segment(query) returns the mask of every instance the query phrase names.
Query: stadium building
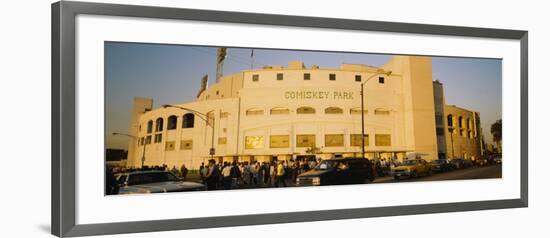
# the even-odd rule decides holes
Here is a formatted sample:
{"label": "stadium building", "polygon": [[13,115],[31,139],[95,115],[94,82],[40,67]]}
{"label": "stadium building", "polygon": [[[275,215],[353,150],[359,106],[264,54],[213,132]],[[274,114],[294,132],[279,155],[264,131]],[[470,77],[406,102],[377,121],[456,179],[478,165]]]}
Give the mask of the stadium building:
{"label": "stadium building", "polygon": [[[396,56],[380,68],[359,64],[343,64],[338,68],[305,67],[304,63],[299,61],[289,62],[288,66],[266,66],[260,69],[246,70],[219,78],[216,83],[208,86],[205,79],[195,101],[156,108],[152,109],[153,99],[135,97],[130,132],[136,139],[129,142],[127,167],[135,167],[159,165],[196,167],[211,158],[220,161],[261,161],[298,159],[312,157],[327,159],[333,157],[361,156],[361,113],[364,113],[365,137],[365,157],[370,159],[383,158],[396,158],[402,160],[412,154],[419,155],[428,160],[458,157],[463,158],[479,157],[481,153],[481,133],[479,113],[446,104],[442,83],[432,80],[432,65],[430,57],[409,56]],[[361,106],[361,88],[364,84],[364,110]]]}

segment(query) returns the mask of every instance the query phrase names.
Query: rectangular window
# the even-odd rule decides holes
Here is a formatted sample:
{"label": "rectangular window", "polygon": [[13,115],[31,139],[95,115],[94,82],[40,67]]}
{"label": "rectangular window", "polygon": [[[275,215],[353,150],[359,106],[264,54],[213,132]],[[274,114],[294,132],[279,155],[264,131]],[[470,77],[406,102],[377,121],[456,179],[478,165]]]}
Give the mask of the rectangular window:
{"label": "rectangular window", "polygon": [[248,116],[249,115],[263,115],[264,111],[260,109],[250,109],[246,111],[246,115]]}
{"label": "rectangular window", "polygon": [[289,135],[273,135],[271,136],[270,137],[270,148],[287,148],[290,146],[289,139]]}
{"label": "rectangular window", "polygon": [[336,79],[336,74],[329,74],[329,80],[331,81],[335,81]]}
{"label": "rectangular window", "polygon": [[[355,115],[360,115],[361,113],[361,108],[353,108],[351,109],[350,110],[350,114]],[[366,113],[368,112],[366,108],[363,112],[364,114],[368,114]]]}
{"label": "rectangular window", "polygon": [[389,110],[381,109],[376,109],[374,112],[375,115],[389,115],[390,113],[390,111]]}
{"label": "rectangular window", "polygon": [[175,142],[173,141],[167,141],[165,145],[165,150],[167,151],[171,151],[175,150]]}
{"label": "rectangular window", "polygon": [[328,147],[340,147],[344,146],[344,135],[342,134],[329,134],[325,135],[325,146]]}
{"label": "rectangular window", "polygon": [[144,143],[145,139],[146,138],[142,137],[140,139],[140,145],[142,145],[143,147]]}
{"label": "rectangular window", "polygon": [[152,139],[151,135],[150,135],[146,137],[146,144],[151,144],[151,139]]}
{"label": "rectangular window", "polygon": [[155,134],[154,141],[154,143],[158,143],[162,142],[162,134]]}
{"label": "rectangular window", "polygon": [[304,80],[310,80],[311,76],[310,73],[304,73]]}
{"label": "rectangular window", "polygon": [[[353,146],[362,146],[362,143],[361,134],[351,134],[350,137],[350,145]],[[365,146],[369,146],[369,135],[367,134],[364,135]]]}
{"label": "rectangular window", "polygon": [[277,80],[283,80],[283,73],[277,73]]}
{"label": "rectangular window", "polygon": [[222,137],[218,138],[218,144],[227,144],[227,138],[225,137]]}
{"label": "rectangular window", "polygon": [[384,84],[385,82],[385,78],[383,77],[379,77],[379,82],[380,84]]}
{"label": "rectangular window", "polygon": [[255,82],[259,81],[259,75],[258,74],[254,74],[252,78],[252,81]]}
{"label": "rectangular window", "polygon": [[290,113],[290,110],[287,108],[274,108],[270,110],[270,113],[273,115],[285,115]]}
{"label": "rectangular window", "polygon": [[375,145],[378,146],[391,146],[391,135],[387,134],[376,134],[375,137]]}
{"label": "rectangular window", "polygon": [[355,81],[357,82],[361,82],[362,80],[362,79],[361,75],[355,75]]}
{"label": "rectangular window", "polygon": [[262,136],[245,136],[245,149],[260,149],[264,147],[264,137]]}
{"label": "rectangular window", "polygon": [[193,146],[193,141],[191,140],[181,140],[180,145],[180,150],[191,150]]}
{"label": "rectangular window", "polygon": [[436,132],[437,136],[444,136],[445,132],[444,134],[444,128],[436,128]]}
{"label": "rectangular window", "polygon": [[296,135],[296,147],[315,147],[316,143],[315,142],[315,135]]}

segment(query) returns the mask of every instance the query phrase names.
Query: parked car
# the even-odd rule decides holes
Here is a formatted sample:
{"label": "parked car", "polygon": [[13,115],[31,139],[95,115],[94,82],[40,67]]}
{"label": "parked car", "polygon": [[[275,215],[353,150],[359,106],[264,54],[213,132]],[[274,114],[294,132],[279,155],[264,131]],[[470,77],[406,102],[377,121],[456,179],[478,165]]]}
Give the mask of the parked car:
{"label": "parked car", "polygon": [[490,161],[486,158],[479,158],[473,161],[474,165],[479,166],[485,166],[490,164]]}
{"label": "parked car", "polygon": [[499,157],[494,157],[494,159],[493,159],[496,164],[501,164],[502,162],[502,157],[498,156]]}
{"label": "parked car", "polygon": [[130,194],[153,193],[177,192],[186,191],[201,191],[206,190],[205,185],[199,183],[182,181],[182,180],[172,173],[167,171],[152,170],[150,171],[134,171],[125,173],[121,173],[116,175],[119,185],[119,194]]}
{"label": "parked car", "polygon": [[421,175],[431,175],[432,171],[430,162],[429,164],[425,159],[408,159],[410,160],[405,160],[401,165],[393,168],[392,169],[391,173],[394,178],[395,179],[399,179],[405,177],[417,177]]}
{"label": "parked car", "polygon": [[353,184],[361,184],[369,181],[372,182],[375,178],[373,165],[368,159],[356,158],[334,158],[332,159],[324,160],[311,170],[297,176],[296,185],[299,186],[313,186],[330,185]]}
{"label": "parked car", "polygon": [[431,161],[431,166],[432,172],[447,172],[453,170],[454,170],[457,168],[455,164],[449,162],[448,160],[444,159],[437,159],[439,160],[435,160]]}

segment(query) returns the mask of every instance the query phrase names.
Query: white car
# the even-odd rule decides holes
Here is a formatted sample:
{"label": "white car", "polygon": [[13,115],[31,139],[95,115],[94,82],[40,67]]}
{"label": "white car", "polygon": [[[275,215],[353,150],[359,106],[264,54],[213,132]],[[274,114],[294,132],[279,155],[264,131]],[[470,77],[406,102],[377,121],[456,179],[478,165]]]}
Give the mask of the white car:
{"label": "white car", "polygon": [[119,194],[132,194],[155,193],[177,192],[188,191],[202,191],[206,190],[206,186],[199,183],[183,181],[171,172],[155,170],[150,171],[136,171],[117,174],[116,176],[119,186]]}

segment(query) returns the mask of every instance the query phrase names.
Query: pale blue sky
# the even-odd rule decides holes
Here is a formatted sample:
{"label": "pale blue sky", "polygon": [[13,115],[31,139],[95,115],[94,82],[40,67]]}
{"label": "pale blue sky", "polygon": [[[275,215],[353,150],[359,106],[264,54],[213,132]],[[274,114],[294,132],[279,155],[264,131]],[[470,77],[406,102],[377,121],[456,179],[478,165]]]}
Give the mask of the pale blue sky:
{"label": "pale blue sky", "polygon": [[[154,98],[154,108],[164,104],[172,104],[194,100],[200,84],[200,80],[204,74],[209,74],[209,84],[214,81],[216,69],[216,48],[195,46],[105,42],[105,85],[107,148],[127,148],[128,138],[121,136],[111,136],[112,132],[128,133],[133,96]],[[433,78],[443,82],[447,104],[455,105],[480,112],[482,128],[487,142],[493,141],[489,132],[490,124],[502,117],[501,60],[493,59],[460,58],[448,57],[433,57]],[[382,66],[393,56],[390,55],[280,50],[254,49],[254,68],[270,65],[279,65],[286,66],[289,60],[302,60],[307,66],[316,65],[322,67],[337,68],[343,63],[352,63]],[[224,73],[229,74],[251,68],[250,48],[228,48],[228,54],[224,66]]]}

